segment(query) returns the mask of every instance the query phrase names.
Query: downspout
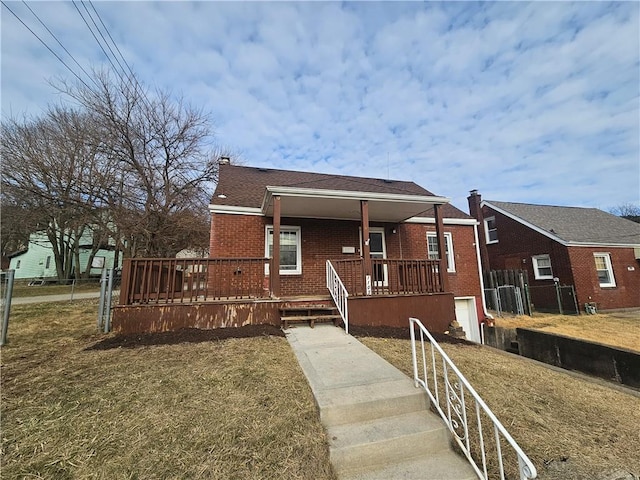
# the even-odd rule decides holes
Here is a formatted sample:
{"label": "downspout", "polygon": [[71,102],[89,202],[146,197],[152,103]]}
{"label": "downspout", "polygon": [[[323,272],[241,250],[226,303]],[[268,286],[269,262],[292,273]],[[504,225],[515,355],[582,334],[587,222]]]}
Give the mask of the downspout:
{"label": "downspout", "polygon": [[[479,278],[481,290],[481,296],[483,313],[485,317],[494,320],[494,317],[487,312],[486,304],[486,300],[484,292],[484,282],[482,272],[482,268],[480,252],[479,245],[479,237],[477,228],[478,224],[477,222],[474,226],[474,234],[476,250],[477,262],[479,269]],[[483,321],[480,326],[481,334],[481,341],[484,345],[484,326],[485,322]]]}

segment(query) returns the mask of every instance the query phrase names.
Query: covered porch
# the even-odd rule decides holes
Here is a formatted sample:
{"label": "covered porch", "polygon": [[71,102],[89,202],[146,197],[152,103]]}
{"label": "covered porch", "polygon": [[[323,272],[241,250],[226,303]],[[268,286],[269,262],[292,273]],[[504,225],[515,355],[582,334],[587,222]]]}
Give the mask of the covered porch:
{"label": "covered porch", "polygon": [[[280,251],[281,255],[246,258],[167,259],[129,259],[124,261],[120,299],[114,315],[114,329],[122,331],[172,329],[178,327],[212,328],[257,323],[280,324],[279,312],[283,306],[298,302],[334,302],[346,324],[377,325],[406,323],[407,316],[432,317],[438,331],[444,330],[455,317],[453,296],[449,289],[444,248],[443,220],[440,207],[449,200],[441,197],[381,193],[323,190],[287,187],[266,187],[260,211],[265,223],[273,233],[271,253]],[[434,211],[439,258],[402,258],[402,251],[385,244],[385,234],[390,235],[403,222],[428,210]],[[280,236],[283,217],[289,225],[302,225],[301,275],[291,275],[282,264],[288,260],[282,256]],[[345,252],[332,230],[335,225],[351,232],[349,252]],[[312,281],[322,286],[322,296],[316,285],[312,291],[305,288]],[[320,231],[327,233],[321,240],[316,240]],[[293,296],[291,284],[297,287]],[[341,291],[336,290],[335,285],[341,285]]]}

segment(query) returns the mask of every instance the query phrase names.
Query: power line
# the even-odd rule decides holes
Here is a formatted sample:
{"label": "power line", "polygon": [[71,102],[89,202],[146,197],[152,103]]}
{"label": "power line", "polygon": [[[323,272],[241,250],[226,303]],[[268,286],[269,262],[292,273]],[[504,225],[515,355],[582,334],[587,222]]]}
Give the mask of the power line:
{"label": "power line", "polygon": [[121,75],[118,71],[115,65],[97,37],[84,16],[78,7],[76,1],[72,0],[73,4],[83,21],[98,44],[100,48],[109,62],[112,66],[116,74],[120,77],[121,81],[123,80]]}
{"label": "power line", "polygon": [[99,34],[102,39],[109,50],[122,71],[126,74],[122,65],[116,56],[111,47],[105,38],[88,9],[84,1],[81,0],[80,4],[81,3]]}
{"label": "power line", "polygon": [[101,24],[115,48],[118,53],[131,74],[131,75],[135,77],[134,73],[130,66],[124,57],[117,44],[114,40],[109,31],[95,7],[91,1],[89,0],[89,3],[95,13]]}
{"label": "power line", "polygon": [[[91,6],[104,30],[127,67],[130,73],[127,72],[118,59],[112,48],[97,24],[91,13],[88,9],[84,1],[80,0],[86,12],[98,33],[113,56],[113,57],[126,77],[126,83],[129,83],[137,94],[138,90],[142,95],[143,102],[146,102],[147,106],[152,110],[152,105],[143,88],[140,84],[135,74],[125,59],[98,12],[92,2],[88,0],[88,2]],[[90,32],[111,64],[116,74],[124,84],[125,79],[115,65],[88,23],[85,17],[78,8],[75,0],[71,0]]]}
{"label": "power line", "polygon": [[29,10],[47,31],[57,42],[75,63],[82,71],[82,72],[96,84],[96,86],[99,86],[92,77],[82,66],[68,50],[62,43],[58,38],[47,26],[33,10],[28,5],[25,0],[22,0],[22,2]]}
{"label": "power line", "polygon": [[72,73],[79,81],[89,89],[90,89],[89,85],[59,56],[56,52],[29,27],[14,11],[9,8],[7,4],[2,0],[0,0],[1,4],[34,36]]}

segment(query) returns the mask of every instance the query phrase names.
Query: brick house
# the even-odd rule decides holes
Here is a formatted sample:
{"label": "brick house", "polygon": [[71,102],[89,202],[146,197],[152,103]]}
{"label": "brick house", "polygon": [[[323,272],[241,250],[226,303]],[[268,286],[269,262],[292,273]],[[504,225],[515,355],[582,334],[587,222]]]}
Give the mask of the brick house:
{"label": "brick house", "polygon": [[561,284],[574,286],[578,307],[583,310],[586,303],[595,303],[599,310],[630,308],[640,307],[640,224],[615,216],[594,208],[585,208],[541,205],[483,200],[478,192],[473,190],[468,198],[470,214],[479,221],[482,264],[486,270],[518,269],[527,270],[531,286],[553,285],[556,280]]}
{"label": "brick house", "polygon": [[[354,305],[350,305],[352,322],[380,324],[390,321],[384,315],[391,317],[397,309],[406,318],[407,311],[396,302],[410,298],[409,292],[397,291],[402,281],[398,272],[418,268],[400,261],[438,259],[438,213],[445,245],[446,273],[443,279],[444,290],[452,294],[444,316],[450,321],[456,311],[459,322],[471,330],[467,335],[479,341],[478,318],[485,319],[476,241],[476,220],[413,182],[355,177],[238,166],[223,164],[220,168],[219,181],[210,206],[211,218],[210,253],[211,257],[273,257],[274,232],[278,215],[280,226],[280,259],[279,276],[274,295],[281,298],[312,297],[327,295],[326,263],[329,259],[342,274],[342,281],[350,284]],[[372,266],[363,265],[370,270],[374,290],[367,295],[365,289],[366,280],[353,279],[353,271],[367,254],[375,260]],[[376,296],[385,298],[388,304],[375,319],[371,315],[371,311],[380,311],[380,302],[364,307],[365,300]],[[434,297],[434,291],[418,299],[426,306]],[[361,318],[356,318],[360,310],[355,304],[363,304]],[[404,325],[407,319],[399,317],[398,322]],[[362,239],[368,236],[370,241],[363,244]],[[394,276],[399,284],[393,288]]]}
{"label": "brick house", "polygon": [[332,319],[331,310],[347,329],[349,325],[373,326],[382,325],[406,327],[410,316],[419,317],[432,331],[444,332],[456,318],[470,340],[480,341],[479,324],[486,316],[479,260],[477,221],[449,203],[448,199],[436,195],[412,182],[238,166],[221,161],[217,186],[210,203],[211,225],[209,259],[127,259],[123,267],[120,301],[114,312],[113,329],[123,332],[170,330],[184,327],[211,328],[259,323],[282,324],[302,316],[295,312]]}

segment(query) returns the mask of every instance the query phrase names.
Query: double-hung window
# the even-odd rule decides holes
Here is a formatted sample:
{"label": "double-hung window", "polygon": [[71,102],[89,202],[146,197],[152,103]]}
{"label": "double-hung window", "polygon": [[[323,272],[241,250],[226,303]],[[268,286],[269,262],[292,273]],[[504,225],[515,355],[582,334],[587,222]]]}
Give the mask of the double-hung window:
{"label": "double-hung window", "polygon": [[[445,243],[445,250],[447,265],[447,272],[455,272],[455,263],[453,253],[453,245],[451,233],[444,233]],[[439,259],[438,244],[437,234],[432,232],[427,232],[428,259],[435,260]]]}
{"label": "double-hung window", "polygon": [[[281,226],[280,231],[280,275],[287,275],[302,274],[301,241],[301,231],[300,227],[290,226]],[[265,255],[270,259],[273,255],[273,226],[267,226],[266,231],[266,238]]]}
{"label": "double-hung window", "polygon": [[487,244],[492,243],[498,243],[498,235],[495,217],[492,216],[484,219],[484,223],[486,239]]}
{"label": "double-hung window", "polygon": [[600,287],[615,287],[616,285],[609,253],[594,253],[594,257],[596,269]]}
{"label": "double-hung window", "polygon": [[543,255],[537,255],[532,257],[532,261],[534,272],[535,279],[542,280],[549,279],[553,279],[553,274],[551,264],[550,256],[547,254]]}

